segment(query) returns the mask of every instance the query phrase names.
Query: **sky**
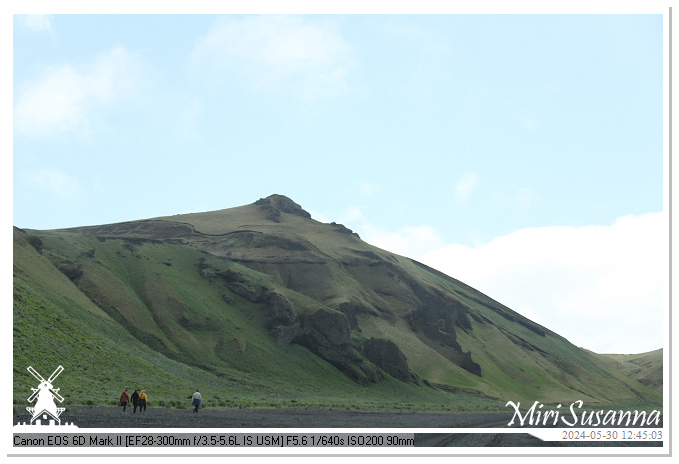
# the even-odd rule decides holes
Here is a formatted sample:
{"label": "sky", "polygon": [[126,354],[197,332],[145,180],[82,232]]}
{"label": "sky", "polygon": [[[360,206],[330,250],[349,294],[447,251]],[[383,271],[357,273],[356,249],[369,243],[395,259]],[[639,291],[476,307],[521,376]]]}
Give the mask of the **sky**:
{"label": "sky", "polygon": [[12,165],[13,225],[32,230],[101,224],[242,206],[274,193],[289,196],[319,221],[343,223],[371,244],[426,263],[462,281],[585,348],[604,353],[638,353],[663,347],[668,278],[667,174],[664,170],[663,18],[662,14],[590,15],[13,15]]}

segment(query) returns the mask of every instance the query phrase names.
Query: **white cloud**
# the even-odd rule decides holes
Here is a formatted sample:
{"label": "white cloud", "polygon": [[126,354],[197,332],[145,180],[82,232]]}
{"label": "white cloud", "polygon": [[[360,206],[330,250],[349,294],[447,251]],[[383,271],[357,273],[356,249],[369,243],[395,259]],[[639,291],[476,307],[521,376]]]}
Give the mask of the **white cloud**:
{"label": "white cloud", "polygon": [[363,216],[361,209],[358,207],[350,207],[343,211],[340,215],[340,220],[343,222],[350,222],[360,220]]}
{"label": "white cloud", "polygon": [[466,204],[471,193],[478,180],[477,174],[473,172],[466,172],[458,182],[456,188],[454,196],[455,201],[460,205]]}
{"label": "white cloud", "polygon": [[329,217],[323,213],[313,209],[307,209],[311,216],[314,220],[324,223],[328,223],[332,222],[332,219],[329,219]]}
{"label": "white cloud", "polygon": [[668,272],[666,220],[660,212],[639,216],[625,216],[610,226],[566,227],[551,227],[524,229],[496,239],[485,245],[474,248],[457,245],[449,245],[424,253],[417,259],[484,292],[489,296],[565,337],[575,344],[599,352],[615,352],[624,353],[648,351],[662,346],[662,327],[663,301]]}
{"label": "white cloud", "polygon": [[440,233],[432,227],[426,225],[418,226],[406,226],[394,232],[380,228],[368,223],[363,223],[360,227],[360,235],[363,240],[377,247],[408,257],[417,257],[430,250],[442,247],[445,243]]}
{"label": "white cloud", "polygon": [[46,169],[35,172],[29,172],[25,173],[25,178],[31,183],[38,186],[52,194],[62,197],[66,197],[76,195],[80,190],[79,183],[72,177],[59,170],[52,170]]}
{"label": "white cloud", "polygon": [[254,87],[274,90],[291,87],[303,97],[313,99],[323,96],[333,96],[347,89],[345,78],[350,66],[348,47],[331,22],[324,20],[311,20],[294,16],[264,15],[235,20],[227,20],[220,23],[194,47],[192,56],[194,64],[202,70],[206,66],[211,67],[210,75],[217,74],[221,80],[237,77],[245,80]]}
{"label": "white cloud", "polygon": [[14,127],[18,133],[31,136],[44,136],[60,132],[84,132],[88,130],[93,111],[105,105],[110,105],[120,96],[132,87],[139,74],[139,61],[122,48],[116,48],[107,54],[96,58],[92,63],[76,68],[67,65],[45,69],[41,75],[32,80],[19,85],[14,112]]}
{"label": "white cloud", "polygon": [[24,26],[33,32],[53,32],[52,23],[52,15],[42,14],[28,14],[26,15],[21,15],[21,19]]}

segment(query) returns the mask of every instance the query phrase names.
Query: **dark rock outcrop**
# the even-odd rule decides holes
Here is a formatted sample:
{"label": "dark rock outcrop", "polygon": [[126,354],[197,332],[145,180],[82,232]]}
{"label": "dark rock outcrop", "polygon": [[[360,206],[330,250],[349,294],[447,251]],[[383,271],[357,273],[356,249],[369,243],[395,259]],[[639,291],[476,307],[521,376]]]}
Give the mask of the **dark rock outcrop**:
{"label": "dark rock outcrop", "polygon": [[257,303],[262,301],[263,293],[263,289],[254,289],[239,282],[232,282],[228,284],[229,290],[238,295],[253,303]]}
{"label": "dark rock outcrop", "polygon": [[399,380],[406,382],[411,380],[411,373],[405,356],[400,350],[396,344],[390,340],[371,338],[362,345],[362,349],[363,353],[369,361],[383,369],[386,373]]}
{"label": "dark rock outcrop", "polygon": [[337,309],[343,313],[347,318],[350,324],[350,328],[353,330],[358,330],[360,333],[360,329],[358,324],[357,313],[362,312],[358,309],[356,304],[348,302],[344,302],[339,305]]}
{"label": "dark rock outcrop", "polygon": [[59,271],[72,281],[83,275],[84,269],[83,265],[71,262],[67,262],[58,267]]}
{"label": "dark rock outcrop", "polygon": [[312,314],[300,315],[297,323],[292,326],[280,327],[277,334],[279,343],[288,341],[306,347],[313,353],[330,363],[357,383],[361,385],[377,382],[385,377],[377,366],[359,354],[351,345],[351,328],[347,318],[342,312],[322,308]]}
{"label": "dark rock outcrop", "polygon": [[280,210],[277,209],[269,204],[264,204],[260,207],[266,214],[266,219],[276,223],[280,223]]}
{"label": "dark rock outcrop", "polygon": [[271,198],[273,202],[277,202],[277,206],[279,210],[285,213],[297,215],[301,217],[307,218],[311,218],[311,214],[301,208],[302,207],[287,197],[280,195],[273,195],[268,198]]}
{"label": "dark rock outcrop", "polygon": [[27,239],[28,243],[39,253],[42,254],[42,251],[44,247],[44,244],[41,239],[35,236],[29,235],[28,234]]}
{"label": "dark rock outcrop", "polygon": [[293,343],[295,339],[301,332],[300,324],[298,323],[290,326],[280,326],[276,328],[275,332],[276,342],[280,345],[289,345]]}
{"label": "dark rock outcrop", "polygon": [[282,195],[274,194],[268,197],[259,199],[255,202],[266,214],[267,219],[277,223],[280,223],[280,213],[293,214],[305,218],[311,218],[311,215],[300,206],[289,198]]}
{"label": "dark rock outcrop", "polygon": [[350,345],[351,329],[349,322],[345,315],[340,312],[322,308],[312,314],[303,315],[299,316],[301,332],[295,339],[295,343],[305,346],[313,352],[341,369],[343,365],[350,361],[359,361],[359,358],[353,352]]}
{"label": "dark rock outcrop", "polygon": [[81,252],[80,256],[82,257],[89,258],[94,258],[95,253],[95,249],[91,249],[86,251]]}
{"label": "dark rock outcrop", "polygon": [[227,282],[232,283],[237,282],[242,283],[247,281],[244,275],[230,269],[226,269],[226,270],[214,273],[223,279]]}
{"label": "dark rock outcrop", "polygon": [[472,360],[470,352],[464,352],[457,340],[455,326],[459,327],[463,330],[471,328],[471,324],[465,312],[464,307],[459,301],[439,295],[435,289],[426,289],[417,283],[411,283],[410,287],[420,302],[419,308],[411,314],[410,325],[413,330],[425,343],[438,351],[456,364],[474,375],[481,376],[481,366]]}
{"label": "dark rock outcrop", "polygon": [[296,320],[297,316],[289,300],[282,294],[275,292],[270,292],[266,298],[266,302],[268,307],[268,316],[267,325],[269,329],[277,326],[293,324]]}
{"label": "dark rock outcrop", "polygon": [[333,231],[337,232],[355,236],[355,237],[360,238],[359,234],[356,233],[342,224],[331,222],[331,225],[335,226]]}

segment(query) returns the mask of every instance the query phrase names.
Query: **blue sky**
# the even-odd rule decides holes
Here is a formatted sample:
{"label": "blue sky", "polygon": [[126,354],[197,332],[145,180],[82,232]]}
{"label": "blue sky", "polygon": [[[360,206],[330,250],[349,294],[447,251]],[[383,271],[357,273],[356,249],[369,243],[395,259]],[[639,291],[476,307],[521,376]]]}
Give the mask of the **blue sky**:
{"label": "blue sky", "polygon": [[[77,15],[13,16],[13,224],[23,228],[44,229],[99,224],[240,206],[274,193],[288,195],[319,220],[342,222],[370,243],[428,263],[468,283],[581,345],[596,351],[635,352],[661,348],[667,230],[663,208],[663,15],[231,15]],[[649,316],[646,322],[632,325],[619,314],[632,316],[642,305]],[[599,320],[612,324],[608,334],[601,333]],[[589,318],[591,325],[571,321],[578,316]]]}

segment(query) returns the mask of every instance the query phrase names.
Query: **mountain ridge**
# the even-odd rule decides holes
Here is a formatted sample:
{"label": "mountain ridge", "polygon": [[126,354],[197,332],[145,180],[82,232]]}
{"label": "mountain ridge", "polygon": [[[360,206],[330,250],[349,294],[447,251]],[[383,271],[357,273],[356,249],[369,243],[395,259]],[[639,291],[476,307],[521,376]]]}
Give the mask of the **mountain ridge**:
{"label": "mountain ridge", "polygon": [[[318,222],[294,200],[275,194],[247,205],[210,212],[184,214],[105,225],[25,232],[35,252],[43,256],[100,310],[149,348],[188,365],[216,373],[235,370],[257,372],[272,369],[266,361],[251,354],[260,350],[285,363],[281,349],[298,346],[335,368],[359,385],[379,384],[389,378],[427,388],[435,384],[456,391],[474,391],[483,396],[549,400],[585,399],[594,403],[624,400],[660,400],[650,390],[610,369],[601,360],[576,347],[555,332],[537,324],[460,281],[416,261],[367,244],[357,234],[340,224]],[[15,269],[22,269],[15,256]]]}

